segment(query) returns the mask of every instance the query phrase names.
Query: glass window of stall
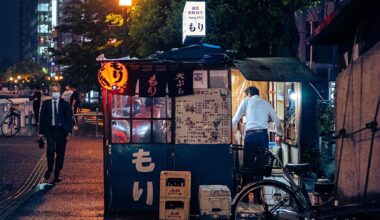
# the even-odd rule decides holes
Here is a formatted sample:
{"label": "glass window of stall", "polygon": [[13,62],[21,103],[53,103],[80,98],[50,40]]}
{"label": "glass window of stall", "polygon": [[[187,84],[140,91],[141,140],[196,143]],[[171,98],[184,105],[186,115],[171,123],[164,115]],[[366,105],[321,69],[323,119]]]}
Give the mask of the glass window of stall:
{"label": "glass window of stall", "polygon": [[139,143],[172,143],[172,98],[168,97],[157,97],[157,98],[133,96],[119,95],[113,95],[112,100],[112,119],[111,123],[112,135],[112,143],[132,143],[130,144]]}

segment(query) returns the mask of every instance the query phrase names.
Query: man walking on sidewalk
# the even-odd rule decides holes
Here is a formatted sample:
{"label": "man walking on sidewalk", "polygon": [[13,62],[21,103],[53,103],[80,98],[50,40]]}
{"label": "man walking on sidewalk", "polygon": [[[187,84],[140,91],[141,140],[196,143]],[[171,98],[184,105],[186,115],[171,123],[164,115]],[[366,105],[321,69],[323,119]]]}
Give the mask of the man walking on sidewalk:
{"label": "man walking on sidewalk", "polygon": [[61,86],[57,83],[52,83],[50,86],[50,91],[52,98],[45,101],[42,105],[40,114],[40,118],[39,137],[44,136],[47,141],[47,148],[46,152],[47,162],[48,168],[44,176],[46,182],[50,177],[53,170],[54,162],[55,160],[54,178],[53,183],[63,181],[60,177],[60,172],[63,167],[64,160],[65,154],[66,144],[70,139],[72,132],[72,111],[70,107],[69,103],[65,102],[60,96],[60,92]]}

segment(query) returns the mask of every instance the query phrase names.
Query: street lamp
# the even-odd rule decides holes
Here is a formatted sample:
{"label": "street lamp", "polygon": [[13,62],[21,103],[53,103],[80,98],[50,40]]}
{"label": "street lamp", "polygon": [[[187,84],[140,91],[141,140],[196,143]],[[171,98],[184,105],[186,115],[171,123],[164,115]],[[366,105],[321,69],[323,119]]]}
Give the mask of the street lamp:
{"label": "street lamp", "polygon": [[131,6],[132,4],[132,0],[119,0],[119,5],[122,6]]}
{"label": "street lamp", "polygon": [[122,56],[126,56],[126,47],[127,29],[126,23],[127,15],[126,17],[128,7],[132,6],[132,0],[119,0],[119,6],[123,7],[122,8],[123,28],[122,37],[123,38],[122,45]]}

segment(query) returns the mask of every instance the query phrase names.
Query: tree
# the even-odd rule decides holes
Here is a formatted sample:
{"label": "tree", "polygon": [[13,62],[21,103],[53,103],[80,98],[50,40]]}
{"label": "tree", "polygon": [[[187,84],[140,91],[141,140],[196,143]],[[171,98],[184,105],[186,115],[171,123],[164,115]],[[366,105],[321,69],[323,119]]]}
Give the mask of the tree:
{"label": "tree", "polygon": [[[103,53],[108,58],[121,56],[122,28],[123,22],[127,23],[128,30],[127,43],[127,50],[130,56],[145,57],[159,51],[163,51],[182,46],[181,42],[182,36],[182,13],[186,0],[143,0],[135,1],[134,6],[129,10],[128,17],[126,21],[121,18],[121,10],[117,0],[108,1],[102,0],[72,0],[70,5],[64,11],[65,17],[61,25],[56,28],[60,34],[70,34],[74,37],[72,42],[53,51],[58,63],[63,67],[65,83],[74,83],[80,84],[82,88],[98,88],[97,73],[99,65],[95,60],[97,56]],[[278,48],[285,47],[296,54],[298,42],[298,32],[296,28],[294,16],[295,12],[311,6],[320,0],[207,0],[206,4],[207,10],[207,35],[204,42],[220,45],[226,49],[235,49],[243,56],[276,56]]]}
{"label": "tree", "polygon": [[44,68],[38,63],[34,61],[30,60],[25,60],[10,67],[6,70],[2,78],[2,82],[9,82],[12,84],[19,84],[19,85],[32,87],[36,84],[40,84],[44,83],[47,84],[47,76],[44,71]]}
{"label": "tree", "polygon": [[182,15],[183,6],[185,1],[179,1],[171,0],[173,1],[161,0],[148,0],[144,1],[137,1],[137,5],[133,8],[129,21],[128,19],[130,50],[132,55],[136,55],[140,57],[148,56],[157,51],[170,49],[174,47],[181,47]]}
{"label": "tree", "polygon": [[[298,39],[298,32],[296,28],[294,16],[295,12],[302,9],[313,5],[320,0],[212,0],[206,1],[207,13],[207,34],[205,42],[220,45],[227,49],[236,49],[241,55],[248,56],[276,56],[277,48],[284,47],[290,48],[296,54]],[[182,11],[186,0],[161,1],[153,0],[146,0],[144,1],[138,1],[130,21],[130,40],[134,44],[131,49],[141,56],[146,56],[158,50],[168,50],[173,47],[181,47]]]}
{"label": "tree", "polygon": [[72,41],[64,46],[57,49],[52,49],[53,53],[56,58],[58,64],[63,67],[64,79],[64,83],[81,85],[81,89],[87,90],[99,88],[97,80],[97,73],[99,68],[99,64],[95,58],[101,54],[106,54],[107,57],[117,57],[120,51],[119,47],[120,43],[117,39],[121,32],[120,24],[114,20],[120,17],[116,16],[109,16],[116,11],[120,15],[120,9],[116,1],[88,0],[72,0],[64,11],[64,18],[61,23],[56,29],[61,36],[71,36]]}

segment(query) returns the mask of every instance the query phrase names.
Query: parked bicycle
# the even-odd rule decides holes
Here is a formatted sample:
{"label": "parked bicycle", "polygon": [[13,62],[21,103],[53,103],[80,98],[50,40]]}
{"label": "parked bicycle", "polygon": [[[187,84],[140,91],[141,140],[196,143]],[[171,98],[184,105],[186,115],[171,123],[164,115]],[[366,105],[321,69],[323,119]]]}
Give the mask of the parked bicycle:
{"label": "parked bicycle", "polygon": [[[284,166],[277,156],[273,155],[269,150],[264,150],[261,153],[265,156],[268,162],[260,174],[267,176],[264,180],[254,183],[250,183],[240,188],[233,198],[231,211],[232,213],[232,219],[238,220],[239,219],[309,219],[315,216],[318,210],[333,204],[332,190],[334,185],[331,183],[325,183],[316,185],[317,190],[324,196],[323,202],[318,205],[312,205],[302,177],[302,175],[309,171],[309,164],[288,164]],[[236,175],[258,175],[257,170],[243,168],[236,168]],[[276,170],[281,171],[276,177],[271,175],[273,163],[276,159],[279,165]],[[237,151],[243,149],[234,148]]]}
{"label": "parked bicycle", "polygon": [[10,108],[8,112],[8,113],[4,119],[1,124],[1,130],[3,135],[9,137],[11,137],[15,135],[20,131],[21,123],[20,112],[19,107],[18,105],[13,103],[13,101],[7,98],[6,101],[7,99],[10,103]]}

